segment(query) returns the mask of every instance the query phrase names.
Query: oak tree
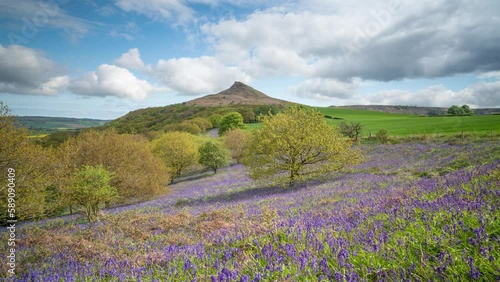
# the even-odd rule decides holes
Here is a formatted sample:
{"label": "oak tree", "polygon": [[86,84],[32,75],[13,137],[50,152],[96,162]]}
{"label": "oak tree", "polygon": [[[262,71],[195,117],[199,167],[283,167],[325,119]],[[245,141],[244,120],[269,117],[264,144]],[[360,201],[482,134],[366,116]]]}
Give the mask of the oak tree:
{"label": "oak tree", "polygon": [[262,128],[254,130],[250,138],[246,156],[242,162],[248,166],[252,179],[275,177],[276,182],[292,186],[298,181],[327,172],[337,171],[345,167],[359,163],[363,159],[360,151],[352,148],[352,141],[344,138],[338,133],[336,128],[328,125],[322,115],[317,110],[300,107],[291,107],[281,113],[262,117]]}

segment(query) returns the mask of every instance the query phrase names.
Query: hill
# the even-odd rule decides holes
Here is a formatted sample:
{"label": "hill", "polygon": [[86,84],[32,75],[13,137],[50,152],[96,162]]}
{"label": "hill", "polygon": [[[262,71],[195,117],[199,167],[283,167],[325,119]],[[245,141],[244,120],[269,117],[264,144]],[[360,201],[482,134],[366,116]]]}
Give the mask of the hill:
{"label": "hill", "polygon": [[230,88],[216,94],[212,94],[186,102],[186,105],[195,106],[193,105],[202,106],[207,106],[211,107],[215,106],[236,105],[283,105],[294,104],[291,102],[273,98],[241,82],[236,81]]}
{"label": "hill", "polygon": [[103,125],[110,121],[109,120],[105,120],[82,118],[49,117],[35,116],[20,116],[15,119],[21,126],[26,128],[37,133],[50,133],[62,131],[73,131],[86,128],[102,126]]}
{"label": "hill", "polygon": [[287,105],[291,105],[295,103],[273,98],[241,82],[235,82],[231,87],[219,93],[209,95],[186,102],[162,107],[155,107],[136,110],[107,124],[106,127],[114,127],[121,133],[144,133],[150,131],[183,130],[190,126],[185,124],[181,125],[181,123],[198,118],[208,119],[211,115],[216,114],[224,115],[229,112],[235,111],[241,113],[245,123],[252,123],[257,121],[257,116],[261,114],[266,114],[270,111],[275,113]]}
{"label": "hill", "polygon": [[[348,106],[329,106],[332,108],[348,109],[363,110],[369,110],[389,113],[402,114],[425,115],[431,116],[442,115],[446,115],[448,108],[440,107],[426,107],[412,106],[390,105],[350,105]],[[476,115],[485,115],[496,114],[500,113],[500,109],[496,108],[476,108],[478,109],[473,109]]]}

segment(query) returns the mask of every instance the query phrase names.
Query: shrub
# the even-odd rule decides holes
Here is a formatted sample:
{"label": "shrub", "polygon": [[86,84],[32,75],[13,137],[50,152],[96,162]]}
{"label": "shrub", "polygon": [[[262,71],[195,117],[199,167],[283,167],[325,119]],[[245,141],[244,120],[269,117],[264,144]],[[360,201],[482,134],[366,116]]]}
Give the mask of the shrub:
{"label": "shrub", "polygon": [[376,134],[376,139],[380,141],[380,142],[384,144],[388,142],[388,131],[385,129],[380,129]]}

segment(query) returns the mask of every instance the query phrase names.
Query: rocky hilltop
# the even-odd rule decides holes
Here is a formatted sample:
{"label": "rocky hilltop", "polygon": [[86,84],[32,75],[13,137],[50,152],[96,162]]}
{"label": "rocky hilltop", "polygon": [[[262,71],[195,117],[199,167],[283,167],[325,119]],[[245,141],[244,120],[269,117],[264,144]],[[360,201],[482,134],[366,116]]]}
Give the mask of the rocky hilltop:
{"label": "rocky hilltop", "polygon": [[290,102],[273,98],[241,82],[236,81],[231,87],[216,94],[212,94],[189,101],[184,104],[194,106],[214,106],[237,105],[280,105],[293,104]]}

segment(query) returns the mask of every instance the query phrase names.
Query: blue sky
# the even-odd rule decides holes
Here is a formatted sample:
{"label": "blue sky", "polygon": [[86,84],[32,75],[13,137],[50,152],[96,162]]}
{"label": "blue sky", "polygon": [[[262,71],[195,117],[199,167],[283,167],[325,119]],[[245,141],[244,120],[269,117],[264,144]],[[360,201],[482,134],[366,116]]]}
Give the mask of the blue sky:
{"label": "blue sky", "polygon": [[500,2],[494,0],[468,1],[450,1],[440,0],[411,2],[399,0],[388,1],[362,0],[349,1],[331,0],[288,1],[236,0],[119,0],[109,1],[87,0],[20,0],[0,2],[0,99],[11,108],[14,114],[114,119],[136,109],[178,103],[226,89],[236,81],[242,81],[273,97],[318,106],[368,104],[388,104],[449,107],[454,104],[468,104],[474,107],[500,107]]}

